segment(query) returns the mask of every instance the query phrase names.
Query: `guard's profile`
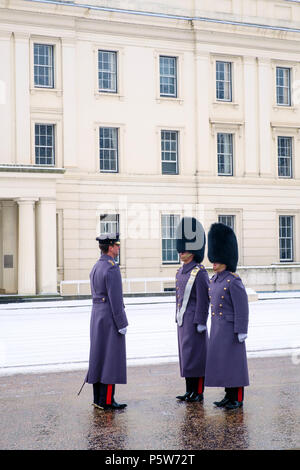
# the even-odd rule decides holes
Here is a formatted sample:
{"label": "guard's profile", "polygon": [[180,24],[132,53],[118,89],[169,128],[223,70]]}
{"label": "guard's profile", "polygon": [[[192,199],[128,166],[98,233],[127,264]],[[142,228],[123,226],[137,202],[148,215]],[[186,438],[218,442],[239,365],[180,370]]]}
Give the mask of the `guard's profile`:
{"label": "guard's profile", "polygon": [[209,279],[206,269],[201,263],[203,262],[206,241],[204,229],[199,221],[193,217],[184,217],[180,222],[177,228],[176,237],[176,248],[183,264],[176,274],[176,317],[178,336],[178,341],[180,372],[181,376],[185,378],[186,386],[185,394],[177,396],[178,400],[191,402],[203,402],[205,368],[208,337],[206,325],[208,315],[209,303],[208,291]]}
{"label": "guard's profile", "polygon": [[244,392],[244,387],[249,385],[248,369],[245,342],[247,337],[249,310],[247,293],[240,277],[235,273],[238,261],[238,246],[236,237],[232,228],[220,223],[216,223],[211,226],[208,235],[208,258],[213,264],[214,274],[210,281],[209,294],[211,305],[211,327],[209,345],[207,355],[205,385],[211,387],[225,387],[225,395],[223,399],[213,403],[218,407],[223,407],[227,409],[235,409],[243,406]]}
{"label": "guard's profile", "polygon": [[119,266],[115,259],[119,253],[120,243],[119,234],[106,234],[95,238],[99,243],[101,256],[92,269],[90,276],[90,284],[93,303],[90,324],[90,345],[89,366],[85,381],[93,386],[93,406],[100,409],[120,409],[125,408],[127,404],[118,404],[114,398],[116,384],[126,384],[127,380],[125,336],[128,323],[124,308],[121,275]]}

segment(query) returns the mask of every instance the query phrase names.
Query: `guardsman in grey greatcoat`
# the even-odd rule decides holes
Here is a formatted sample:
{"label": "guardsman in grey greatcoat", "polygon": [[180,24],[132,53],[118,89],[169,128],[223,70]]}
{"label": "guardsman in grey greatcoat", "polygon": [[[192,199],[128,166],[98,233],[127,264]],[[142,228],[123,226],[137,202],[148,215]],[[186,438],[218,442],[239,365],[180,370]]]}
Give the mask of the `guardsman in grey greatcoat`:
{"label": "guardsman in grey greatcoat", "polygon": [[90,346],[89,367],[85,382],[93,385],[94,399],[93,404],[96,408],[105,409],[123,409],[127,404],[119,404],[114,400],[115,384],[127,384],[126,365],[126,353],[125,336],[128,323],[124,308],[121,275],[119,266],[113,259],[118,255],[120,242],[118,234],[108,234],[96,238],[101,250],[101,256],[90,272],[90,283],[93,303],[90,324]]}
{"label": "guardsman in grey greatcoat", "polygon": [[210,281],[209,294],[211,305],[211,327],[206,367],[205,385],[211,387],[225,387],[225,395],[222,400],[214,403],[217,407],[223,407],[227,409],[235,409],[243,406],[244,387],[249,385],[248,369],[245,342],[247,337],[249,310],[247,293],[240,277],[235,273],[238,260],[238,246],[236,236],[231,228],[221,223],[216,223],[211,226],[208,236],[208,258],[213,264],[214,274]]}
{"label": "guardsman in grey greatcoat", "polygon": [[184,377],[186,382],[186,394],[175,397],[181,401],[196,402],[201,402],[203,398],[206,357],[208,337],[206,326],[208,316],[209,302],[208,294],[209,278],[205,267],[199,263],[203,262],[205,247],[205,235],[204,230],[201,224],[197,219],[190,217],[184,217],[179,224],[176,235],[176,247],[183,265],[178,271],[176,275],[176,317],[178,337],[179,360],[181,377]]}

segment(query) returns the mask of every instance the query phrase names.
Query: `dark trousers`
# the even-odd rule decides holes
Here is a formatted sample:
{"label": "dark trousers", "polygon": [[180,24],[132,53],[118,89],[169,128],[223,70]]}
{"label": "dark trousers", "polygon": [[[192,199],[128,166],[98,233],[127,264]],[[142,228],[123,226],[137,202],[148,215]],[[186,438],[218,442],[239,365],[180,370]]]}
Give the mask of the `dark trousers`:
{"label": "dark trousers", "polygon": [[187,377],[185,378],[186,382],[186,392],[194,392],[197,394],[203,394],[204,390],[204,377]]}
{"label": "dark trousers", "polygon": [[103,384],[99,382],[93,384],[93,389],[94,403],[100,405],[110,405],[112,404],[114,400],[115,388],[115,384]]}
{"label": "dark trousers", "polygon": [[225,388],[226,397],[230,399],[232,401],[237,401],[242,402],[244,399],[244,387],[236,387],[234,388]]}

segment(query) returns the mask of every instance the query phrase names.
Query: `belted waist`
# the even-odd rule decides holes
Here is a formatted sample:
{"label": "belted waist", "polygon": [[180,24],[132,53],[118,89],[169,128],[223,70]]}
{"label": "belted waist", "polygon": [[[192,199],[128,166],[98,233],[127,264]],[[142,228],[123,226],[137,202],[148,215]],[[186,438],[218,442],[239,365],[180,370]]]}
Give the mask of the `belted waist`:
{"label": "belted waist", "polygon": [[94,298],[93,297],[92,302],[96,304],[101,304],[106,302],[107,301],[107,297],[105,296],[98,298]]}

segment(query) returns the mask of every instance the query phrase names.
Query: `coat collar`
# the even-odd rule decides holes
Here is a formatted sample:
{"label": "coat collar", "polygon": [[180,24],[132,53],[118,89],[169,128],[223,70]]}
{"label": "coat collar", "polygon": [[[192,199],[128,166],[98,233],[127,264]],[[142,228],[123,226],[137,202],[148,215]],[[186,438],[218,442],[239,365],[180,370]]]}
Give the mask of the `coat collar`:
{"label": "coat collar", "polygon": [[217,282],[222,282],[224,279],[229,273],[228,269],[221,272],[222,273],[217,273],[214,277],[214,282],[219,281]]}
{"label": "coat collar", "polygon": [[114,261],[114,259],[110,256],[106,254],[102,254],[100,258],[100,261]]}
{"label": "coat collar", "polygon": [[182,269],[182,273],[184,273],[184,274],[192,270],[198,263],[193,259],[192,261],[186,264],[183,264]]}

